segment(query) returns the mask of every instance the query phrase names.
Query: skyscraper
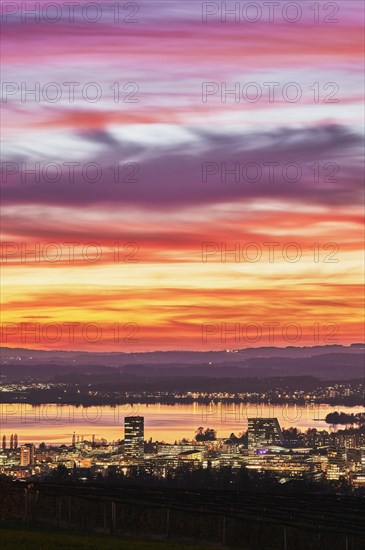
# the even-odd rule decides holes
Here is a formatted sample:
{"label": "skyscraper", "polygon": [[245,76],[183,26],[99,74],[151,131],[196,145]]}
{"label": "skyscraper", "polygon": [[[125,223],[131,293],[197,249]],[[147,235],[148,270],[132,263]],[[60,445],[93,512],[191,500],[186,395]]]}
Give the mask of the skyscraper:
{"label": "skyscraper", "polygon": [[125,417],[124,430],[125,430],[124,447],[124,453],[127,458],[139,459],[143,459],[144,453],[144,417],[138,416],[132,416],[128,417]]}
{"label": "skyscraper", "polygon": [[16,433],[14,436],[14,449],[18,449],[18,436]]}
{"label": "skyscraper", "polygon": [[30,466],[34,465],[34,458],[35,448],[33,444],[26,444],[21,446],[20,451],[20,466]]}
{"label": "skyscraper", "polygon": [[4,452],[6,449],[6,435],[3,435],[2,442],[2,448]]}
{"label": "skyscraper", "polygon": [[277,418],[248,418],[248,448],[250,453],[253,454],[256,449],[264,447],[267,445],[283,445],[283,435]]}

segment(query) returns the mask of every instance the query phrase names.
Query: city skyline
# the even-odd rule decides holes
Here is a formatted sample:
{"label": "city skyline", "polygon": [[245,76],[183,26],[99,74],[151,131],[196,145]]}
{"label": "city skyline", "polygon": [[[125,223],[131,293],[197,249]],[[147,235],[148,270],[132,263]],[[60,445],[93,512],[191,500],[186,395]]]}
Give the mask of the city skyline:
{"label": "city skyline", "polygon": [[330,483],[346,479],[356,488],[365,487],[365,434],[363,429],[333,431],[310,429],[305,432],[291,428],[283,432],[277,418],[248,418],[248,430],[238,437],[232,433],[229,437],[218,438],[215,431],[198,428],[192,440],[186,438],[171,444],[144,439],[144,416],[126,416],[124,420],[125,434],[124,439],[112,443],[94,436],[89,440],[74,433],[70,445],[52,446],[42,443],[37,447],[32,443],[18,443],[13,447],[13,434],[8,448],[3,445],[0,455],[0,472],[18,478],[44,478],[53,471],[75,473],[78,467],[84,476],[87,469],[91,475],[107,475],[110,469],[115,467],[114,473],[125,475],[136,467],[151,468],[151,474],[162,479],[170,472],[186,466],[193,470],[197,468],[214,469],[229,466],[235,470],[245,467],[250,471],[269,472],[280,480],[286,477],[296,479],[310,478],[314,482],[320,483],[326,479]]}

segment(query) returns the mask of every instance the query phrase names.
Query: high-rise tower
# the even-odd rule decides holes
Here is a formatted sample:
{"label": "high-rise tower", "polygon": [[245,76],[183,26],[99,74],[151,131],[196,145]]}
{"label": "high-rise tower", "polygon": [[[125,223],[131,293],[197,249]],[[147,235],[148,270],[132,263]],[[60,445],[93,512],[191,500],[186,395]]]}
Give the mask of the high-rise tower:
{"label": "high-rise tower", "polygon": [[125,417],[124,430],[125,430],[124,447],[124,453],[127,458],[139,459],[143,459],[144,453],[144,417],[138,416],[132,416],[128,417]]}

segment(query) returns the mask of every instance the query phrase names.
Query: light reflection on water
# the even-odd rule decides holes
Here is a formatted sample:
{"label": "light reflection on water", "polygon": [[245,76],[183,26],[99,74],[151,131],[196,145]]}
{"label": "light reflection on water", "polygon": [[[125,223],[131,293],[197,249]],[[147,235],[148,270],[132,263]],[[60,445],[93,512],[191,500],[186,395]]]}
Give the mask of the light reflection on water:
{"label": "light reflection on water", "polygon": [[171,442],[183,438],[192,438],[198,426],[215,428],[218,437],[227,437],[233,432],[237,434],[247,429],[247,417],[277,417],[282,427],[294,426],[304,430],[311,427],[330,429],[329,425],[323,420],[328,413],[338,411],[350,413],[365,412],[365,407],[330,406],[325,404],[289,405],[247,404],[202,404],[194,403],[172,405],[156,404],[147,404],[87,407],[55,404],[35,406],[24,404],[0,404],[1,437],[5,434],[9,442],[11,433],[17,433],[20,443],[31,442],[65,443],[70,445],[73,432],[90,440],[94,433],[96,438],[104,438],[111,441],[124,438],[124,417],[130,415],[140,415],[145,417],[145,438],[162,441]]}

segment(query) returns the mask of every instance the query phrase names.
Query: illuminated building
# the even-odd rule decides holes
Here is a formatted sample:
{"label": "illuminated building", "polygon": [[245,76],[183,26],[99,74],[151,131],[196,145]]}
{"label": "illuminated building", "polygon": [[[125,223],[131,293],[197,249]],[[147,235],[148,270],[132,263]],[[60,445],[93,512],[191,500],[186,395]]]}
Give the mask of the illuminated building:
{"label": "illuminated building", "polygon": [[248,449],[250,454],[253,454],[256,449],[262,448],[268,445],[281,445],[283,442],[283,435],[277,418],[248,418]]}
{"label": "illuminated building", "polygon": [[20,453],[20,466],[30,466],[34,465],[34,461],[35,447],[33,444],[26,444],[21,446]]}
{"label": "illuminated building", "polygon": [[143,459],[144,455],[144,417],[138,416],[132,416],[128,417],[125,417],[124,426],[125,431],[124,446],[124,454],[126,458],[139,459]]}
{"label": "illuminated building", "polygon": [[350,480],[352,485],[356,488],[364,488],[365,486],[365,472],[358,472],[356,473],[352,473],[350,476]]}
{"label": "illuminated building", "polygon": [[194,451],[197,447],[196,445],[186,444],[173,444],[159,443],[157,447],[157,454],[160,455],[169,455],[176,456],[186,451]]}
{"label": "illuminated building", "polygon": [[191,450],[185,451],[179,454],[178,456],[179,460],[180,460],[184,462],[189,461],[196,461],[201,462],[203,459],[203,452],[204,451],[195,449],[196,450]]}
{"label": "illuminated building", "polygon": [[341,476],[345,475],[346,459],[346,454],[345,449],[341,448],[330,448],[328,451],[327,477],[328,480],[339,480]]}

